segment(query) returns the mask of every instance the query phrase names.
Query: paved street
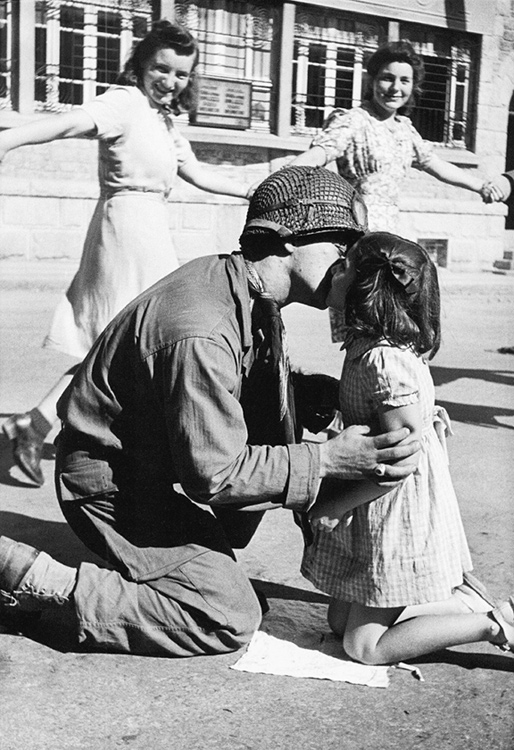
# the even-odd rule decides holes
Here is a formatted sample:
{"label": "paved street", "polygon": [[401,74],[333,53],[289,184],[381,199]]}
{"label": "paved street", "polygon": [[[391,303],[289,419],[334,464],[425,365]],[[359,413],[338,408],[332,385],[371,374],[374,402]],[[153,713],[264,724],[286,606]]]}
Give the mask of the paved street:
{"label": "paved street", "polygon": [[[227,750],[447,750],[511,750],[514,746],[514,657],[483,644],[454,648],[416,660],[426,681],[420,683],[407,672],[391,670],[389,688],[377,689],[334,682],[242,673],[228,669],[239,655],[177,660],[75,652],[70,623],[48,615],[31,639],[0,633],[0,747],[4,750],[205,750],[212,748]],[[451,468],[477,573],[496,596],[514,594],[514,507],[514,355],[497,353],[500,346],[514,345],[514,277],[484,273],[455,275],[443,270],[443,345],[432,366],[439,401],[451,414],[455,435],[449,441]],[[54,282],[29,280],[22,283],[0,280],[0,419],[32,407],[72,359],[39,348],[60,292]],[[328,631],[325,619],[327,599],[303,580],[298,571],[303,543],[288,511],[270,512],[240,561],[268,595],[271,608],[261,627],[269,633],[309,646],[319,643]],[[64,523],[54,496],[52,434],[44,454],[45,486],[37,490],[12,473],[5,438],[0,445],[0,533],[43,548],[69,565],[93,559]],[[338,375],[342,361],[338,346],[329,343],[327,315],[298,306],[286,312],[292,359],[306,369]]]}

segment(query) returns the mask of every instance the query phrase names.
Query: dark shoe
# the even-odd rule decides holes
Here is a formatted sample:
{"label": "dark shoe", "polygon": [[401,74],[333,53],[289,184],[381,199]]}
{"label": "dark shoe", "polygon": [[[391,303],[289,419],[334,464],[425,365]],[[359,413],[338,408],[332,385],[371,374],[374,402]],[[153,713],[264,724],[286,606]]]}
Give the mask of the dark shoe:
{"label": "dark shoe", "polygon": [[44,437],[34,429],[30,415],[27,413],[13,415],[3,423],[2,428],[3,432],[12,443],[13,455],[14,462],[26,476],[39,486],[44,485],[44,479],[40,464],[41,464],[41,457],[44,441]]}
{"label": "dark shoe", "polygon": [[56,561],[45,552],[41,552],[33,547],[2,536],[0,540],[0,607],[17,608],[25,612],[39,611],[47,604],[56,604],[61,605],[69,601],[76,581],[77,570]]}

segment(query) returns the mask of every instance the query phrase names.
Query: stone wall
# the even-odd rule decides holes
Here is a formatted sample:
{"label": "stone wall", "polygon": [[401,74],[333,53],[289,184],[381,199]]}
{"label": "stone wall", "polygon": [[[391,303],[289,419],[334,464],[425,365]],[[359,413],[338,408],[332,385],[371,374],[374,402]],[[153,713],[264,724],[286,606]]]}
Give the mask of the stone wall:
{"label": "stone wall", "polygon": [[[0,166],[0,277],[51,275],[52,271],[70,274],[78,263],[85,234],[97,197],[97,143],[85,140],[71,140],[22,148],[8,154]],[[505,244],[512,245],[504,230],[505,206],[485,206],[476,194],[444,184],[425,174],[412,169],[401,191],[401,232],[410,239],[441,240],[448,242],[447,265],[452,270],[475,270],[492,267],[493,262],[502,256]],[[445,158],[459,156],[460,166],[486,178],[504,170],[508,109],[514,87],[514,3],[509,0],[495,0],[494,33],[483,37],[477,112],[478,121],[475,153],[461,156],[458,152],[441,151]],[[242,200],[204,193],[178,180],[169,202],[169,221],[180,261],[184,262],[198,255],[215,252],[229,252],[236,248],[248,204]],[[209,169],[220,170],[235,180],[253,183],[288,162],[295,153],[308,146],[308,140],[294,142],[257,134],[230,132],[212,138],[209,129],[194,128],[186,124],[183,129],[200,161]],[[6,126],[6,112],[0,112],[0,128]],[[10,123],[15,122],[17,115],[10,114]]]}
{"label": "stone wall", "polygon": [[[44,145],[24,147],[9,153],[2,164],[0,174],[0,275],[5,264],[11,265],[17,262],[34,263],[35,270],[43,262],[59,261],[76,265],[79,261],[88,224],[94,210],[98,194],[97,169],[97,142],[73,139]],[[174,236],[180,261],[184,262],[198,255],[237,249],[237,241],[246,213],[247,201],[204,193],[179,180],[169,202],[169,224]],[[211,159],[205,168],[221,170],[236,181],[251,182],[265,176],[269,170],[268,163],[252,175],[237,163],[228,166]]]}
{"label": "stone wall", "polygon": [[[58,263],[60,269],[78,265],[88,223],[94,210],[98,193],[96,174],[97,143],[76,139],[67,141],[22,148],[7,154],[0,171],[0,275],[16,272],[15,264],[21,263],[25,273],[47,273],[49,264]],[[412,239],[445,239],[448,243],[448,268],[475,270],[488,267],[503,254],[505,208],[501,206],[485,206],[475,194],[443,184],[429,176],[412,170],[401,196],[401,233]],[[179,180],[169,200],[169,221],[180,262],[185,262],[199,255],[218,252],[230,252],[238,247],[238,238],[246,215],[247,201],[205,193]],[[198,158],[206,165],[206,169],[221,170],[236,181],[251,183],[259,180],[291,159],[293,154],[285,151],[200,143],[193,145]]]}

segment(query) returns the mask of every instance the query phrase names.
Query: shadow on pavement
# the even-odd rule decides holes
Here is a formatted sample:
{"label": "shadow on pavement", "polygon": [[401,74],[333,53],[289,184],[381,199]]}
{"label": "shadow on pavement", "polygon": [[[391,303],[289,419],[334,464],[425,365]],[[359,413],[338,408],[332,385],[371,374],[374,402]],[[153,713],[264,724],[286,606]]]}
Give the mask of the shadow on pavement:
{"label": "shadow on pavement", "polygon": [[479,405],[444,401],[436,399],[436,403],[446,409],[451,419],[457,421],[464,423],[478,425],[483,427],[502,428],[510,430],[514,430],[514,426],[497,421],[499,417],[514,418],[514,410],[495,406],[492,407]]}
{"label": "shadow on pavement", "polygon": [[[442,651],[420,657],[408,663],[415,663],[416,665],[441,663],[458,666],[470,670],[479,668],[495,671],[510,672],[514,672],[514,660],[513,656],[506,654],[502,656],[498,650],[496,653],[466,652],[447,650]],[[491,646],[491,650],[495,647]]]}
{"label": "shadow on pavement", "polygon": [[31,545],[46,552],[66,565],[76,567],[82,562],[91,562],[109,567],[82,544],[65,521],[59,522],[45,520],[7,511],[0,511],[0,535],[9,537],[19,542]]}
{"label": "shadow on pavement", "polygon": [[[497,417],[514,417],[514,410],[505,408],[442,401],[436,399],[437,403],[446,408],[451,418],[460,422],[487,427],[503,427],[511,431],[514,427],[497,421]],[[462,379],[473,379],[500,385],[514,386],[514,372],[509,370],[462,369],[434,366],[430,365],[430,370],[435,386],[441,386]]]}
{"label": "shadow on pavement", "polygon": [[268,598],[272,598],[284,600],[290,600],[301,601],[320,604],[328,604],[330,600],[328,596],[321,593],[306,590],[286,585],[255,579],[251,579],[251,583]]}
{"label": "shadow on pavement", "polygon": [[475,379],[502,385],[514,385],[514,372],[507,370],[499,371],[495,370],[475,369],[466,369],[442,367],[430,365],[430,371],[436,387],[442,385],[461,379]]}

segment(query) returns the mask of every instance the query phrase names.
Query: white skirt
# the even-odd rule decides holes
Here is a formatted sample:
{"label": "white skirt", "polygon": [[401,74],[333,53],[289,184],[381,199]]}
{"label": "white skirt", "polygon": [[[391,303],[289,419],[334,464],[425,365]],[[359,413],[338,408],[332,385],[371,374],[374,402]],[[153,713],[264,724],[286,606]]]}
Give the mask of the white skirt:
{"label": "white skirt", "polygon": [[150,286],[177,268],[178,262],[172,241],[168,223],[168,203],[160,194],[128,191],[116,193],[113,197],[99,200],[88,230],[78,271],[55,311],[49,332],[42,345],[83,359],[100,333],[121,309]]}

